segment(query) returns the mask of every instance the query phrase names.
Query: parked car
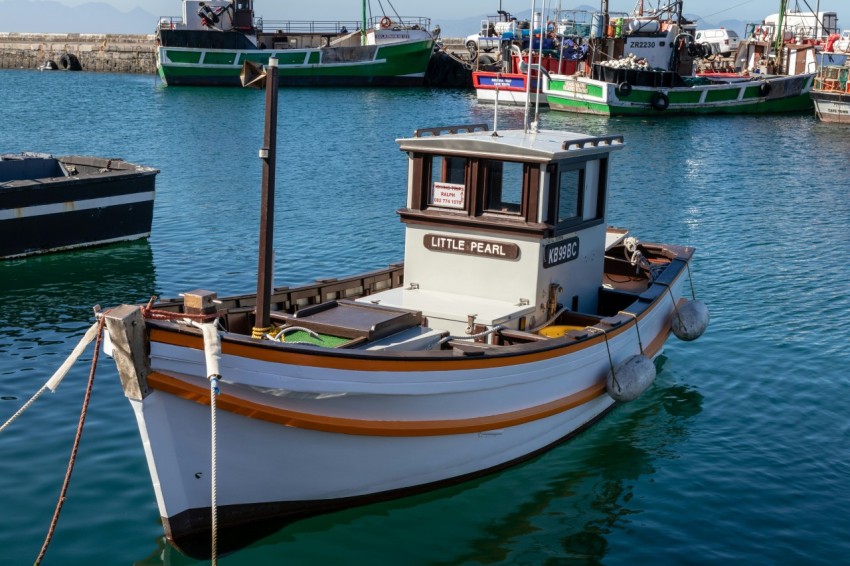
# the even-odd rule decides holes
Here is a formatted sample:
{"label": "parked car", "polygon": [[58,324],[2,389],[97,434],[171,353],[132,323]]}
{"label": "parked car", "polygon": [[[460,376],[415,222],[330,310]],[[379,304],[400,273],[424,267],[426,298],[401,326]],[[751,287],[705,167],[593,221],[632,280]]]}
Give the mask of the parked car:
{"label": "parked car", "polygon": [[734,31],[721,28],[720,29],[696,30],[695,41],[698,43],[710,43],[714,53],[727,56],[734,52],[738,49],[740,42],[738,34]]}
{"label": "parked car", "polygon": [[498,48],[504,35],[506,39],[513,38],[517,31],[517,25],[516,20],[508,13],[504,11],[499,11],[499,16],[489,16],[487,20],[482,20],[479,33],[467,36],[465,44],[470,53],[474,55],[479,51],[488,52]]}

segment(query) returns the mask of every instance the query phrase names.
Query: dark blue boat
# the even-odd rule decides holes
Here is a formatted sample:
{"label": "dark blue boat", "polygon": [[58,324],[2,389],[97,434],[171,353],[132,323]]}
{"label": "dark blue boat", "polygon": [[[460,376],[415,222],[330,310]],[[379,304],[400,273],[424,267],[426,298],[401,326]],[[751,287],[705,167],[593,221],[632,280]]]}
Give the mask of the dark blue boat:
{"label": "dark blue boat", "polygon": [[117,159],[80,156],[54,157],[48,154],[23,153],[10,155],[0,155],[0,259],[148,238],[151,229],[157,169],[133,164]]}

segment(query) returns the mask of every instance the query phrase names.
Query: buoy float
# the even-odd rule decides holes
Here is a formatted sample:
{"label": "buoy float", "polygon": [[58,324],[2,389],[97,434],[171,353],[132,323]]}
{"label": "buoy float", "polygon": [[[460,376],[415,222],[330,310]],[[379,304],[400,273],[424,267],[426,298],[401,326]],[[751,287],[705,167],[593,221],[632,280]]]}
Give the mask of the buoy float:
{"label": "buoy float", "polygon": [[617,401],[626,402],[638,398],[654,381],[656,374],[655,364],[645,356],[640,354],[635,354],[619,364],[609,372],[606,383],[608,395]]}
{"label": "buoy float", "polygon": [[708,308],[702,301],[696,300],[692,300],[679,307],[673,315],[672,326],[672,330],[676,337],[684,341],[690,341],[694,340],[702,335],[708,326],[710,318]]}

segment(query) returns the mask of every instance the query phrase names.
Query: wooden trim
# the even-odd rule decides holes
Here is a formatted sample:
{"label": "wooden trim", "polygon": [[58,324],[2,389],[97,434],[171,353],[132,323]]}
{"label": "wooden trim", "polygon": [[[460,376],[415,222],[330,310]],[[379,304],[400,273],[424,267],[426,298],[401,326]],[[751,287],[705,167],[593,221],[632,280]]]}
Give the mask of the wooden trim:
{"label": "wooden trim", "polygon": [[403,223],[441,228],[449,226],[509,236],[519,235],[542,238],[549,235],[551,227],[545,224],[535,223],[529,223],[518,217],[516,218],[498,217],[494,215],[484,215],[473,217],[463,214],[453,214],[448,212],[433,210],[421,211],[406,209],[398,209],[398,213]]}
{"label": "wooden trim", "polygon": [[412,153],[411,155],[413,162],[411,176],[411,197],[410,201],[413,208],[422,209],[426,197],[423,197],[423,192],[428,176],[423,174],[425,157],[423,154]]}
{"label": "wooden trim", "polygon": [[524,216],[527,222],[531,223],[535,223],[537,219],[540,191],[540,166],[533,164],[525,164],[525,180],[523,189],[524,197],[523,208],[524,206]]}
{"label": "wooden trim", "polygon": [[[228,393],[228,383],[219,382],[220,393],[216,400],[217,409],[284,426],[332,433],[371,436],[404,437],[468,434],[516,426],[558,414],[585,404],[605,394],[605,383],[601,382],[574,394],[533,407],[489,416],[444,420],[402,421],[379,421],[310,414],[267,405],[246,399],[237,395]],[[148,377],[148,383],[153,389],[204,405],[210,405],[210,393],[207,387],[186,381],[158,372],[153,372]]]}

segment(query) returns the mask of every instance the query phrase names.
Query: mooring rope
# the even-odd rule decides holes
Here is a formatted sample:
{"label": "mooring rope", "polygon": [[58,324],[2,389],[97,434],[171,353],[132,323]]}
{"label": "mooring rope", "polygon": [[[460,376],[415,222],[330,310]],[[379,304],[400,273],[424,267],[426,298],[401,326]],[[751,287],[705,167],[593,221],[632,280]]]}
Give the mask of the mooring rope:
{"label": "mooring rope", "polygon": [[695,301],[696,299],[695,288],[694,286],[692,277],[690,269],[690,263],[688,260],[686,263],[687,273],[688,271],[688,277],[692,293],[692,297]]}
{"label": "mooring rope", "polygon": [[66,473],[60,494],[48,532],[40,552],[34,563],[37,566],[42,562],[56,528],[61,510],[64,504],[71,477],[73,471],[91,396],[93,384],[103,333],[103,327],[105,323],[105,317],[101,316],[96,324],[97,336],[87,385],[78,425]]}
{"label": "mooring rope", "polygon": [[206,322],[202,324],[192,323],[201,328],[203,335],[207,375],[210,383],[211,468],[211,560],[213,565],[217,565],[217,536],[218,532],[217,509],[217,397],[219,393],[218,381],[221,377],[220,371],[221,349],[221,339],[215,323]]}
{"label": "mooring rope", "polygon": [[607,332],[603,329],[593,326],[589,326],[585,329],[602,333],[604,338],[610,366],[612,378],[614,382],[618,388],[622,389],[616,377],[615,369],[614,367],[612,355],[610,351],[610,345],[609,347]]}
{"label": "mooring rope", "polygon": [[46,383],[11,417],[0,427],[0,434],[24,412],[44,393],[48,390],[54,392],[71,367],[76,361],[88,345],[95,337],[99,333],[100,323],[96,321],[83,336],[78,344],[69,356]]}
{"label": "mooring rope", "polygon": [[505,329],[504,325],[498,325],[492,328],[476,334],[467,335],[463,336],[454,336],[450,335],[445,337],[441,339],[439,343],[442,344],[447,342],[451,340],[472,340],[486,336]]}
{"label": "mooring rope", "polygon": [[645,355],[640,334],[638,321],[637,320],[637,316],[633,313],[626,311],[619,311],[619,314],[627,315],[632,317],[635,323],[635,326],[639,343],[640,350],[642,355]]}

